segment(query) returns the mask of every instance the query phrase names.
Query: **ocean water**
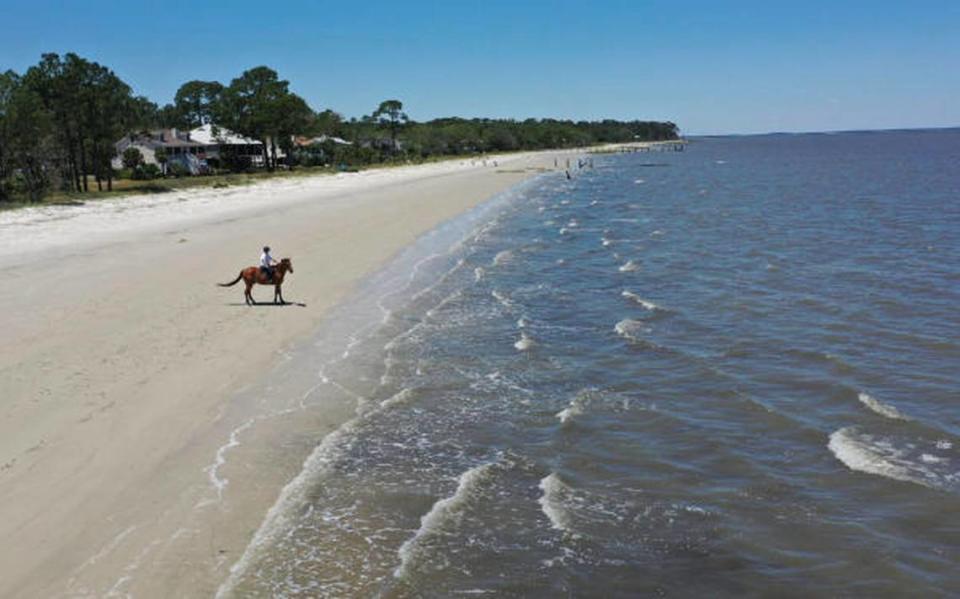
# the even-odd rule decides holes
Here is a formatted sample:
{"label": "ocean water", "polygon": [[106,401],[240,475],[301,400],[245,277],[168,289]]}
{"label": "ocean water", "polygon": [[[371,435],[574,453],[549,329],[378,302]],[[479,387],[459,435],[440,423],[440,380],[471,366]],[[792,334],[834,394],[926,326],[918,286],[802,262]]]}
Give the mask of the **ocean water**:
{"label": "ocean water", "polygon": [[331,434],[317,434],[316,448],[281,495],[221,590],[221,596],[437,597],[462,596],[939,596],[960,591],[960,131],[920,131],[699,139],[685,151],[596,156],[569,181],[557,172],[541,176],[427,236],[371,281],[317,338],[316,350],[292,362],[312,382],[299,407],[319,411],[330,401],[356,402],[356,416]]}

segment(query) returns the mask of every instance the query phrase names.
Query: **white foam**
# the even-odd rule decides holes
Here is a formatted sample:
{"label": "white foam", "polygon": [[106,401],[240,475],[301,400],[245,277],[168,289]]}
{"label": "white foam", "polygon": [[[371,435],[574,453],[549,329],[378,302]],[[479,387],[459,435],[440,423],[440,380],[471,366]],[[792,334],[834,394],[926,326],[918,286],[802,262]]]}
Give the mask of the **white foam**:
{"label": "white foam", "polygon": [[496,266],[504,264],[508,262],[513,259],[513,252],[510,250],[504,250],[497,253],[493,259],[492,264]]}
{"label": "white foam", "polygon": [[605,237],[601,237],[601,241],[603,246],[606,247],[612,244],[614,242],[613,241]]}
{"label": "white foam", "polygon": [[639,333],[649,331],[644,322],[637,320],[627,318],[620,321],[614,326],[614,331],[621,336],[628,339],[636,339]]}
{"label": "white foam", "polygon": [[475,280],[476,282],[480,282],[484,278],[485,274],[485,269],[481,267],[476,267],[474,270],[474,274]]}
{"label": "white foam", "polygon": [[231,449],[240,445],[239,438],[240,434],[254,424],[255,419],[251,418],[232,431],[229,436],[227,443],[217,449],[214,462],[204,469],[208,476],[209,481],[216,491],[218,500],[222,500],[222,495],[224,490],[229,483],[228,479],[219,477],[219,470],[226,462],[226,453]]}
{"label": "white foam", "polygon": [[498,290],[492,290],[491,294],[501,305],[507,308],[511,308],[514,304],[504,293]]}
{"label": "white foam", "polygon": [[519,351],[527,351],[531,349],[536,346],[535,340],[530,337],[524,332],[522,332],[520,339],[515,342],[514,347]]}
{"label": "white foam", "polygon": [[539,484],[542,494],[538,501],[542,511],[550,521],[553,528],[565,532],[572,532],[571,517],[564,504],[563,495],[568,495],[570,491],[569,487],[554,473],[552,473],[541,480]]}
{"label": "white foam", "polygon": [[893,439],[863,433],[856,427],[846,427],[838,430],[830,435],[828,447],[835,457],[852,470],[945,490],[953,489],[960,480],[960,472],[952,472],[949,468],[950,458],[917,452],[915,443],[895,443]]}
{"label": "white foam", "polygon": [[633,260],[627,260],[629,261],[619,267],[619,272],[631,272],[639,270],[641,266]]}
{"label": "white foam", "polygon": [[463,473],[459,478],[457,488],[453,495],[435,502],[431,508],[421,519],[421,526],[412,537],[403,543],[398,551],[401,562],[394,572],[395,578],[403,578],[410,570],[411,566],[421,553],[424,541],[434,534],[442,530],[444,526],[452,520],[459,520],[467,500],[490,474],[497,462],[492,462],[475,467]]}
{"label": "white foam", "polygon": [[874,412],[887,418],[903,420],[910,420],[893,406],[884,403],[874,398],[867,393],[861,392],[858,396],[859,401]]}
{"label": "white foam", "polygon": [[623,290],[621,296],[630,300],[638,304],[647,310],[652,311],[661,310],[662,308],[658,305],[642,298],[638,295],[628,290]]}
{"label": "white foam", "polygon": [[564,424],[571,421],[576,417],[583,414],[591,401],[593,395],[591,390],[584,390],[577,393],[566,408],[554,415]]}
{"label": "white foam", "polygon": [[404,404],[414,397],[412,389],[404,388],[404,389],[383,401],[380,405],[380,409],[385,409]]}
{"label": "white foam", "polygon": [[633,182],[636,184],[642,184],[646,181],[643,179],[637,179]]}

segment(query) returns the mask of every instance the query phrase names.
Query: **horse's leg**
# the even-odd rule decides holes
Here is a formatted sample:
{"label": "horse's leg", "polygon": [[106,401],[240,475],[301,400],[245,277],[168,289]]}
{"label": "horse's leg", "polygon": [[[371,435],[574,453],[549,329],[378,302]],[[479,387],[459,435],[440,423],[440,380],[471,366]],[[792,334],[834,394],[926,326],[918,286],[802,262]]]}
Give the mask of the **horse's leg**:
{"label": "horse's leg", "polygon": [[274,302],[275,304],[280,303],[282,303],[282,300],[280,300],[281,295],[280,294],[280,285],[275,285],[275,289]]}
{"label": "horse's leg", "polygon": [[256,304],[255,300],[253,299],[251,291],[253,286],[253,281],[245,281],[246,286],[245,293],[245,299],[247,304],[250,305]]}
{"label": "horse's leg", "polygon": [[278,284],[276,287],[276,292],[279,298],[280,303],[282,304],[286,304],[286,303],[282,295],[282,286]]}

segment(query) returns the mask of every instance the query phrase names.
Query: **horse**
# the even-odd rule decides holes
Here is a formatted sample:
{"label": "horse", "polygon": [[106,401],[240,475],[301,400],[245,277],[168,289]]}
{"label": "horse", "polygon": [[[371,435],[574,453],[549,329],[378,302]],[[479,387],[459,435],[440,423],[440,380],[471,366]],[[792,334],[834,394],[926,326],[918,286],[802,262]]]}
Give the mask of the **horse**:
{"label": "horse", "polygon": [[246,286],[244,294],[247,305],[255,305],[258,303],[253,299],[251,291],[254,284],[269,285],[274,285],[275,289],[274,304],[287,304],[283,298],[281,288],[286,272],[293,273],[292,261],[288,258],[283,258],[278,265],[274,268],[273,276],[270,280],[260,267],[256,266],[251,266],[241,270],[236,279],[228,283],[218,283],[219,286],[226,287],[232,286],[243,279]]}

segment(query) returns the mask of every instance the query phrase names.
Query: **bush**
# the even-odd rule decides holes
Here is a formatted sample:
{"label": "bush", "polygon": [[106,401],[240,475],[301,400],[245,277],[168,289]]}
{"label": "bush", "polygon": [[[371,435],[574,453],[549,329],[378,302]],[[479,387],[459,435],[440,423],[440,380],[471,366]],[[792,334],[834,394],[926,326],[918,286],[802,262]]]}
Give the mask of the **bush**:
{"label": "bush", "polygon": [[168,173],[178,178],[191,175],[191,173],[188,167],[178,162],[175,162],[168,165]]}
{"label": "bush", "polygon": [[129,169],[134,169],[144,163],[144,159],[140,150],[134,147],[128,147],[122,154],[122,162],[124,166]]}
{"label": "bush", "polygon": [[252,159],[248,156],[226,154],[221,157],[223,166],[228,170],[235,173],[249,172],[252,168]]}
{"label": "bush", "polygon": [[158,166],[154,164],[142,164],[133,169],[131,176],[132,179],[137,180],[151,180],[160,176],[161,172]]}

